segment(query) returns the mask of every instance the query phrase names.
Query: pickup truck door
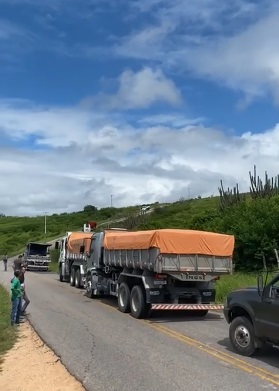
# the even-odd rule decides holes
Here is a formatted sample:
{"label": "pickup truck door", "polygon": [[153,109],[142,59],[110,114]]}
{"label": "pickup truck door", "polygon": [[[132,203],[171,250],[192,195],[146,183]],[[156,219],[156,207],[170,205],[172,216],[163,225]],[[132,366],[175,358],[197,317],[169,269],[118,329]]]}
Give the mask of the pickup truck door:
{"label": "pickup truck door", "polygon": [[260,324],[261,334],[270,339],[279,341],[279,281],[271,285],[267,287],[266,293],[264,297],[259,305],[258,321]]}

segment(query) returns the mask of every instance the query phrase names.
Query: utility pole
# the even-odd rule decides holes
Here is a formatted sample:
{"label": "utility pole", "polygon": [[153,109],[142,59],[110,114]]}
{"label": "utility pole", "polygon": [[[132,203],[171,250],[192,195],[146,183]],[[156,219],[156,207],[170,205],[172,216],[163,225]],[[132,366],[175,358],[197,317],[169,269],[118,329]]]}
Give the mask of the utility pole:
{"label": "utility pole", "polygon": [[46,234],[46,218],[47,212],[45,212],[45,236]]}
{"label": "utility pole", "polygon": [[113,195],[111,195],[111,209],[113,206]]}

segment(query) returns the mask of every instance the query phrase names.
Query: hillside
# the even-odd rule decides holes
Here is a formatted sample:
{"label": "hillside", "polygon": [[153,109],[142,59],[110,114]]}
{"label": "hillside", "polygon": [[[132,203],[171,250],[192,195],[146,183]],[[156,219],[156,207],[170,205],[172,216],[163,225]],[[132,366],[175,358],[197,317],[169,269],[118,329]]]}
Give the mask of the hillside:
{"label": "hillside", "polygon": [[135,212],[140,208],[136,206],[124,208],[105,208],[98,210],[93,206],[87,205],[82,212],[67,213],[48,215],[46,219],[47,225],[46,224],[47,231],[45,236],[45,216],[29,217],[13,217],[5,216],[0,218],[0,254],[8,253],[9,254],[16,253],[22,250],[26,243],[31,240],[37,241],[42,240],[46,241],[64,234],[68,231],[82,228],[84,223],[91,221],[95,221],[99,223],[109,220],[117,219]]}
{"label": "hillside", "polygon": [[[218,197],[214,198],[202,199],[195,199],[187,201],[179,201],[172,204],[162,205],[158,203],[151,205],[151,213],[148,213],[143,216],[139,216],[140,206],[134,206],[123,208],[105,208],[97,210],[94,206],[87,205],[83,211],[69,213],[55,214],[47,216],[47,231],[46,235],[44,234],[45,226],[45,216],[29,217],[15,217],[5,216],[0,218],[0,254],[9,253],[7,254],[16,253],[22,249],[28,241],[32,240],[37,241],[41,240],[46,241],[62,235],[67,231],[76,230],[80,230],[85,222],[92,221],[97,221],[99,228],[114,227],[124,227],[130,229],[142,228],[140,229],[161,228],[169,227],[172,228],[186,228],[191,226],[194,219],[205,211],[216,210],[218,206]],[[124,219],[126,220],[108,224],[107,222]]]}

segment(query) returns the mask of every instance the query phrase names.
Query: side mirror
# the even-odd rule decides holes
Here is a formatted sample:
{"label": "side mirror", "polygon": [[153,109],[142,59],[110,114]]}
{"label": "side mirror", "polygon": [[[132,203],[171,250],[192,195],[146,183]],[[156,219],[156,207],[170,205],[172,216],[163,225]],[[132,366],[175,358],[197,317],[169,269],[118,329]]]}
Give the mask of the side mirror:
{"label": "side mirror", "polygon": [[258,289],[258,293],[262,298],[263,292],[263,277],[262,275],[258,275],[257,279]]}
{"label": "side mirror", "polygon": [[85,251],[85,246],[83,245],[84,246],[80,246],[80,252],[82,255]]}

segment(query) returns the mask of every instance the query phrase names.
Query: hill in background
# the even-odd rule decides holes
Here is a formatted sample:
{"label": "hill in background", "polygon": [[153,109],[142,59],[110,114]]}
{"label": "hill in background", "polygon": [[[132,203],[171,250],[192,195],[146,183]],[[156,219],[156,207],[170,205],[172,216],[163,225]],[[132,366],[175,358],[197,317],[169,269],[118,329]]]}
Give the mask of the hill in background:
{"label": "hill in background", "polygon": [[141,206],[133,206],[122,208],[106,208],[98,209],[91,205],[85,206],[83,211],[49,215],[46,218],[46,236],[45,233],[45,216],[29,217],[18,217],[2,216],[0,219],[0,255],[5,253],[12,254],[21,251],[28,241],[47,241],[55,238],[64,235],[66,231],[81,230],[84,223],[91,221],[97,221],[97,229],[112,227],[124,227],[130,229],[135,229],[139,228],[143,229],[160,228],[188,228],[191,224],[192,219],[197,215],[204,211],[217,209],[218,203],[218,197],[206,199],[194,199],[187,201],[182,200],[171,204],[149,204],[150,208],[145,211],[141,212]]}

